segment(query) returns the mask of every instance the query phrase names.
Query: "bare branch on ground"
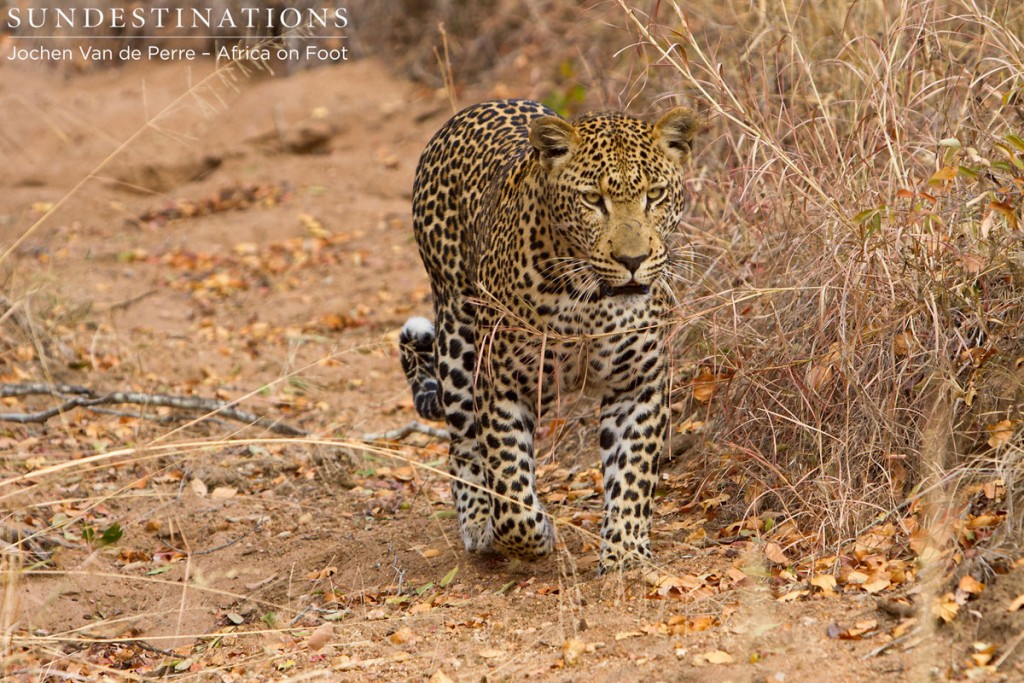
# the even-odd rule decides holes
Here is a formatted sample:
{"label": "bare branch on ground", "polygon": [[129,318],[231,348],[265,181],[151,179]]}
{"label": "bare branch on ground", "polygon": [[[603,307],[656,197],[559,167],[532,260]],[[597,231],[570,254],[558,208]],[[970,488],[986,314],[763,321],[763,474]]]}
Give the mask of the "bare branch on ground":
{"label": "bare branch on ground", "polygon": [[129,391],[118,391],[100,394],[87,387],[65,384],[50,385],[42,383],[22,383],[18,384],[0,384],[0,398],[34,395],[49,395],[63,400],[60,405],[33,413],[0,413],[0,421],[20,423],[42,423],[60,414],[76,408],[90,408],[103,405],[138,405],[154,407],[167,407],[184,410],[199,411],[206,413],[200,419],[224,418],[264,428],[274,433],[290,436],[308,436],[308,431],[263,416],[236,408],[231,402],[192,396],[179,396]]}

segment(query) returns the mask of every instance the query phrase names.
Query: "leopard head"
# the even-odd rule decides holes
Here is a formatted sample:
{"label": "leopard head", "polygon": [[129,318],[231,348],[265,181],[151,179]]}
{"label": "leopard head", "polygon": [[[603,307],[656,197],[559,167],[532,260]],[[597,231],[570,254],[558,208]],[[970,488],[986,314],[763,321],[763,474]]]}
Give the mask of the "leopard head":
{"label": "leopard head", "polygon": [[668,261],[667,235],[677,226],[685,206],[684,170],[699,123],[695,113],[681,106],[668,111],[654,124],[617,113],[604,113],[585,116],[570,122],[552,115],[532,120],[529,135],[541,174],[546,205],[558,244],[556,261],[570,264],[577,277],[586,277],[586,286],[606,294],[644,294],[664,275]]}

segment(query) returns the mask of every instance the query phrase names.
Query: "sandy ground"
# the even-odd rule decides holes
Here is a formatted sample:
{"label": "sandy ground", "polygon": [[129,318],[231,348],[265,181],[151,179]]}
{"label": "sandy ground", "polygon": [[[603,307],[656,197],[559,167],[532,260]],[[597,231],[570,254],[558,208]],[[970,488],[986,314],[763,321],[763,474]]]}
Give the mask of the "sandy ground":
{"label": "sandy ground", "polygon": [[[56,670],[87,680],[168,672],[185,681],[283,680],[308,674],[330,680],[740,681],[914,681],[961,677],[977,640],[1007,644],[1022,624],[1004,621],[993,634],[973,616],[959,628],[922,629],[877,607],[876,597],[857,590],[792,595],[796,583],[751,540],[733,540],[745,507],[702,479],[711,458],[700,449],[667,464],[654,527],[660,583],[636,575],[596,577],[593,539],[600,511],[593,413],[586,407],[543,423],[540,459],[544,497],[560,523],[562,544],[556,556],[535,564],[469,558],[461,548],[444,477],[418,464],[444,469],[445,445],[417,435],[374,452],[355,447],[360,434],[401,426],[414,417],[394,345],[397,329],[409,314],[430,315],[429,287],[412,239],[408,198],[418,152],[451,111],[446,97],[395,78],[384,64],[366,60],[273,79],[259,73],[210,76],[210,67],[136,65],[75,75],[5,64],[1,72],[0,247],[17,245],[3,263],[3,382],[66,382],[95,388],[243,400],[242,407],[306,430],[328,444],[285,439],[228,419],[191,423],[171,409],[115,405],[116,414],[74,410],[43,424],[1,426],[0,522],[33,535],[41,553],[4,561],[33,575],[9,575],[2,613],[11,640],[5,665],[13,680],[46,680]],[[4,399],[6,413],[38,410],[54,402],[41,397]],[[1024,672],[1011,658],[990,679],[1020,680]],[[109,546],[88,538],[116,523],[124,534]],[[1008,577],[993,613],[1014,597],[1019,570]],[[466,103],[494,93],[464,93]]]}

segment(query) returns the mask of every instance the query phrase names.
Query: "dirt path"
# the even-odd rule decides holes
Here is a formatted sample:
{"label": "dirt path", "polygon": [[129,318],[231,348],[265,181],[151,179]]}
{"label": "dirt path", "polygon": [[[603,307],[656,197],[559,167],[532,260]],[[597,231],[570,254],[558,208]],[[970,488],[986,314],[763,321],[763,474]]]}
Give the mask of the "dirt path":
{"label": "dirt path", "polygon": [[[7,427],[3,433],[3,525],[27,529],[55,542],[47,575],[20,578],[6,597],[3,619],[20,638],[10,669],[20,681],[44,664],[88,678],[175,669],[187,680],[270,680],[319,671],[329,680],[477,680],[827,681],[922,680],[965,657],[944,632],[897,640],[900,618],[880,612],[867,593],[823,597],[818,591],[784,601],[752,542],[705,543],[728,496],[704,488],[689,459],[679,458],[667,466],[654,532],[664,582],[595,577],[592,539],[601,510],[591,412],[545,422],[541,461],[544,496],[561,523],[564,546],[551,560],[529,565],[498,560],[473,561],[461,550],[444,479],[411,463],[443,468],[445,447],[424,439],[376,453],[283,440],[259,444],[189,445],[196,439],[266,436],[226,421],[184,426],[166,411],[150,410],[143,420],[127,411],[114,415],[77,411],[43,426]],[[430,314],[429,290],[411,235],[408,201],[417,154],[449,112],[447,99],[396,79],[381,63],[363,61],[274,79],[257,74],[186,91],[206,75],[175,66],[115,69],[65,78],[54,72],[3,68],[0,86],[4,125],[0,138],[0,245],[9,246],[83,178],[94,177],[21,243],[3,266],[8,312],[3,338],[3,382],[48,381],[232,399],[328,439],[401,425],[414,416],[393,345],[397,329],[409,314]],[[60,476],[31,476],[52,466],[93,456],[99,462]],[[88,542],[88,529],[103,531],[116,522],[124,533],[112,546]],[[320,648],[311,647],[310,634],[333,623],[333,636]],[[8,399],[3,410],[15,412],[45,403]],[[108,164],[103,161],[138,129],[142,132]],[[168,454],[153,447],[153,440],[180,445]],[[123,447],[140,448],[129,456],[102,457]]]}

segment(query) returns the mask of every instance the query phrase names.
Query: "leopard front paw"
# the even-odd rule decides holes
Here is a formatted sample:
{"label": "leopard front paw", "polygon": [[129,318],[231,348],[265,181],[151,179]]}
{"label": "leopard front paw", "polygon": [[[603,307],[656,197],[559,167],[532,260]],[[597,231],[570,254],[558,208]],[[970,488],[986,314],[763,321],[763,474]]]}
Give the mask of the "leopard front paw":
{"label": "leopard front paw", "polygon": [[653,559],[649,543],[627,548],[603,542],[601,546],[598,568],[598,575],[606,574],[617,571],[626,571],[638,568],[648,567]]}
{"label": "leopard front paw", "polygon": [[461,534],[465,549],[469,552],[481,554],[490,554],[495,553],[493,531],[488,520],[481,521],[472,521],[462,524],[461,529]]}
{"label": "leopard front paw", "polygon": [[[517,522],[508,520],[498,526],[498,531],[495,535],[494,544],[496,549],[504,555],[525,560],[536,560],[549,555],[554,548],[555,542],[554,526],[550,518],[542,513],[541,520],[533,520],[528,524],[521,525]],[[525,526],[526,532],[521,532]]]}

